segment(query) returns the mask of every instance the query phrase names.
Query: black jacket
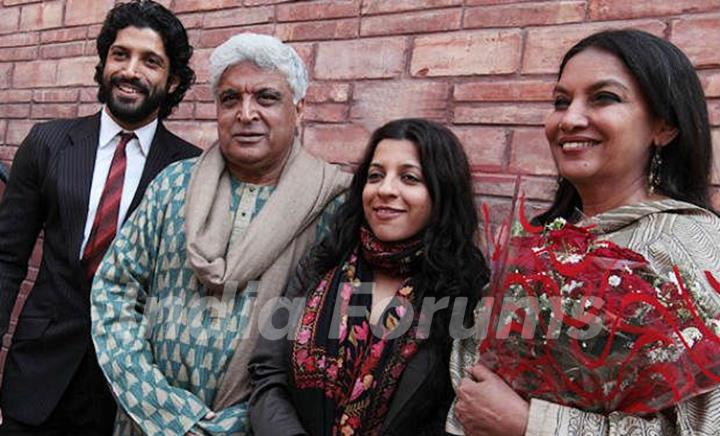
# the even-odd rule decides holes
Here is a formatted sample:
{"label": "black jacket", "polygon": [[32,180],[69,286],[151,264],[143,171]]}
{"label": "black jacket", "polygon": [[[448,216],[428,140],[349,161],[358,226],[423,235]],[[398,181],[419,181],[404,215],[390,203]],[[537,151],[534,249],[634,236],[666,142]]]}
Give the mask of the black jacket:
{"label": "black jacket", "polygon": [[[0,400],[3,413],[19,421],[34,425],[43,422],[55,408],[87,350],[91,347],[89,294],[90,290],[79,257],[87,212],[100,128],[100,112],[92,116],[41,123],[34,126],[17,151],[11,170],[11,176],[0,204],[0,335],[6,331],[13,304],[27,271],[29,257],[40,231],[44,232],[42,261],[36,281],[22,314],[7,361]],[[159,122],[145,165],[139,185],[130,206],[127,216],[137,207],[149,182],[171,162],[199,155],[200,150],[171,133]]]}

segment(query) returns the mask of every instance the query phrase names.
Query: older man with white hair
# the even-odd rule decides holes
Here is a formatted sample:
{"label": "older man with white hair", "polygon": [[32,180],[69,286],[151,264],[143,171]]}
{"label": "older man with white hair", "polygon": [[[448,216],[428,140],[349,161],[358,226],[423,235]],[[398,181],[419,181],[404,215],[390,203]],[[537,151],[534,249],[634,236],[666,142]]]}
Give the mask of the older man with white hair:
{"label": "older man with white hair", "polygon": [[273,37],[240,33],[217,48],[210,57],[211,83],[217,106],[218,142],[199,157],[172,164],[154,180],[140,206],[122,229],[103,262],[93,284],[92,299],[93,338],[101,367],[120,406],[115,431],[120,434],[237,434],[246,432],[247,400],[250,391],[246,364],[258,335],[258,314],[270,299],[279,296],[301,257],[318,237],[351,176],[307,154],[295,138],[300,123],[307,84],[306,69],[294,49]]}

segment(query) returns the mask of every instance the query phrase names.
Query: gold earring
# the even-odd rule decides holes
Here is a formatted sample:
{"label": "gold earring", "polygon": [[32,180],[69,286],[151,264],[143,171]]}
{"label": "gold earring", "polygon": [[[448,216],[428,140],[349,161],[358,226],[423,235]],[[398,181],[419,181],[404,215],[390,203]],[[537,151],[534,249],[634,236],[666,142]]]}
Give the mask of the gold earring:
{"label": "gold earring", "polygon": [[650,166],[648,174],[648,192],[651,196],[656,193],[656,191],[660,189],[662,180],[661,175],[662,158],[661,156],[660,147],[655,146],[654,149],[653,155],[651,159]]}

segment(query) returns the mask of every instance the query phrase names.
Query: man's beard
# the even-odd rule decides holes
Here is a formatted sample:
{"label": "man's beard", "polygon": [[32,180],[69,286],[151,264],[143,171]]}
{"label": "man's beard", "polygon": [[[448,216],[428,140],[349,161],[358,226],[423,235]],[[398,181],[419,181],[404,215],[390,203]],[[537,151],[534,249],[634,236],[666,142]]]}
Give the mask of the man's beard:
{"label": "man's beard", "polygon": [[[124,79],[117,77],[113,77],[108,81],[104,81],[100,86],[99,93],[101,101],[105,101],[111,113],[119,120],[131,124],[145,120],[154,112],[155,112],[164,101],[167,95],[167,90],[161,87],[157,88],[152,91],[138,79]],[[135,88],[137,93],[143,96],[142,100],[138,106],[135,102],[128,104],[124,103],[114,96],[111,89],[123,83],[125,83]]]}

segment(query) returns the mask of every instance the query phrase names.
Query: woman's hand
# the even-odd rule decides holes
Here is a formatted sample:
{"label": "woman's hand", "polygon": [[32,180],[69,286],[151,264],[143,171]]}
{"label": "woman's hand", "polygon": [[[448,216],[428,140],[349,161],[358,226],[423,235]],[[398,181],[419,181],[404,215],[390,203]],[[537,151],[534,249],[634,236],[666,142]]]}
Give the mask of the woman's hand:
{"label": "woman's hand", "polygon": [[477,364],[468,370],[468,377],[463,378],[457,390],[457,401],[455,414],[462,425],[466,435],[471,436],[479,435],[518,436],[524,435],[528,420],[529,404],[510,388],[501,378],[481,364]]}

